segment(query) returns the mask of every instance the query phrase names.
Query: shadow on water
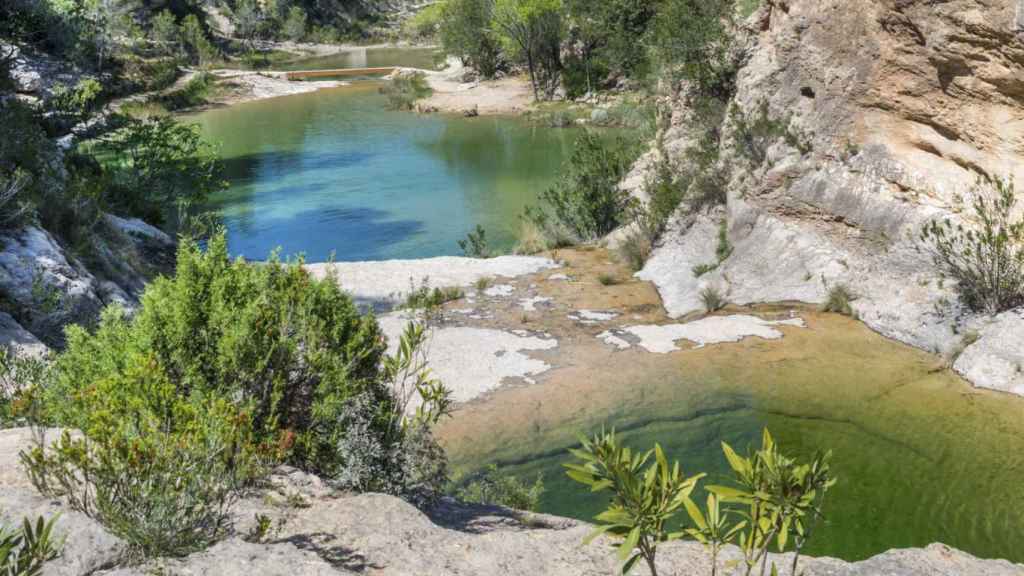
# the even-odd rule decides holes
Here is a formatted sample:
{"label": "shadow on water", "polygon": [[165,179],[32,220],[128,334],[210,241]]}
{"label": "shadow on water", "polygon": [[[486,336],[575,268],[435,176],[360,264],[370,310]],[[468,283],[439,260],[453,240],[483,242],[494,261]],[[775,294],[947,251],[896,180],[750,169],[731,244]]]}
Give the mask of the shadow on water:
{"label": "shadow on water", "polygon": [[355,167],[370,160],[376,155],[368,151],[324,151],[274,150],[221,159],[225,177],[231,182],[232,189],[249,189],[248,186],[265,178],[267,172],[276,173],[295,173],[312,174],[318,171],[335,171]]}
{"label": "shadow on water", "polygon": [[[282,256],[294,256],[312,251],[316,254],[330,254],[337,249],[335,260],[342,261],[384,259],[390,246],[413,238],[423,232],[423,223],[413,220],[392,220],[388,212],[370,208],[349,208],[333,207],[302,212],[287,218],[257,219],[258,215],[248,211],[224,217],[229,243],[234,254],[253,259],[265,259],[267,255],[263,238],[271,237],[281,239],[277,246],[281,249]],[[338,236],[342,228],[347,242],[340,247],[333,239]],[[292,244],[289,239],[300,239]]]}

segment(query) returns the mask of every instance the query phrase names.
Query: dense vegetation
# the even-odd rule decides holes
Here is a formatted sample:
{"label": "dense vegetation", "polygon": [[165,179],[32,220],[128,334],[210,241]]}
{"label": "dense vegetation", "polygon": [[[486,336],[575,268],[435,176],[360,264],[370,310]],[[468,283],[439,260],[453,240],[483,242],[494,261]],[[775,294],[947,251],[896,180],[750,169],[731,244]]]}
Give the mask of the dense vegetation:
{"label": "dense vegetation", "polygon": [[181,244],[175,277],[158,279],[147,287],[140,310],[130,319],[117,307],[108,308],[94,332],[75,326],[68,329],[68,347],[29,382],[22,381],[15,403],[33,422],[81,431],[80,435],[65,433],[48,447],[42,442],[21,456],[34,484],[43,493],[62,497],[75,509],[95,518],[144,556],[185,554],[202,548],[224,535],[230,524],[229,505],[277,463],[287,463],[317,474],[339,488],[400,494],[421,501],[438,494],[446,480],[445,457],[430,435],[430,427],[451,410],[447,390],[428,373],[421,348],[426,336],[423,325],[411,324],[392,357],[385,354],[385,340],[372,315],[361,315],[333,278],[313,280],[298,263],[267,262],[259,265],[228,258],[224,235],[217,235],[204,250],[190,240]]}

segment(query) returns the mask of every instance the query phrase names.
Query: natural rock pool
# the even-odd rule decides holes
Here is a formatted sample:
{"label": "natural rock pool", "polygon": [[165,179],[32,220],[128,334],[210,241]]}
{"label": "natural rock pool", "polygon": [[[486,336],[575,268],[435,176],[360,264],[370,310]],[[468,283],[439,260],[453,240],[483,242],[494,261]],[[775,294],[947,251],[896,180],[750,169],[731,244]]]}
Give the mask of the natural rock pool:
{"label": "natural rock pool", "polygon": [[468,118],[440,115],[427,116],[387,110],[385,98],[377,92],[382,82],[360,81],[349,86],[214,109],[186,119],[199,124],[207,138],[220,144],[231,188],[211,199],[212,207],[222,212],[232,252],[259,260],[279,246],[285,254],[304,253],[309,261],[325,261],[333,254],[340,261],[409,258],[460,254],[457,242],[478,224],[484,225],[493,248],[509,249],[514,245],[523,209],[551,184],[578,131],[538,127],[514,118]]}
{"label": "natural rock pool", "polygon": [[706,483],[724,483],[730,475],[719,444],[723,439],[739,450],[759,444],[761,428],[768,427],[786,451],[807,458],[817,449],[834,450],[833,471],[840,478],[826,505],[827,525],[811,540],[811,553],[858,560],[886,550],[942,542],[980,556],[1024,560],[1020,528],[1024,523],[1024,399],[975,389],[943,367],[935,357],[882,338],[859,323],[842,317],[806,312],[807,328],[784,327],[785,338],[775,341],[753,339],[660,355],[633,348],[609,353],[609,348],[566,342],[559,367],[539,379],[537,385],[509,386],[465,407],[442,428],[441,435],[457,470],[469,471],[489,462],[501,463],[505,471],[530,479],[541,473],[547,490],[541,503],[544,512],[590,520],[606,501],[568,479],[562,467],[578,433],[590,434],[604,426],[617,428],[629,446],[645,449],[659,441],[672,458],[679,458],[686,473],[708,472]]}

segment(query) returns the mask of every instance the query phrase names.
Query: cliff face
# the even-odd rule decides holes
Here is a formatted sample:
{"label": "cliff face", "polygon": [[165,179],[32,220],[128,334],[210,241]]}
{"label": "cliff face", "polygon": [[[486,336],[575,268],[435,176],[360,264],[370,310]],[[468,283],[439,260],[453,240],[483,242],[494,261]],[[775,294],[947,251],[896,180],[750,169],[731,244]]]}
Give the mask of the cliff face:
{"label": "cliff face", "polygon": [[[776,0],[765,5],[745,23],[747,62],[740,72],[734,108],[749,119],[765,111],[807,142],[802,151],[780,138],[767,149],[765,162],[755,167],[736,154],[737,130],[730,124],[722,151],[731,175],[727,213],[680,218],[641,275],[657,283],[670,311],[678,317],[701,308],[698,294],[705,285],[715,286],[736,303],[795,300],[822,303],[832,285],[847,284],[859,297],[853,306],[861,319],[883,334],[933,352],[948,353],[960,345],[964,333],[976,330],[982,336],[955,365],[977,385],[1024,394],[1024,345],[995,342],[1021,323],[1018,312],[1008,312],[994,319],[974,316],[960,306],[948,282],[942,281],[918,242],[921,226],[931,218],[966,218],[979,176],[1024,180],[1024,30],[1018,29],[1016,0]],[[714,261],[718,220],[725,217],[734,254],[712,273],[696,278],[691,267]],[[670,150],[688,141],[687,111],[681,107],[668,136]]]}

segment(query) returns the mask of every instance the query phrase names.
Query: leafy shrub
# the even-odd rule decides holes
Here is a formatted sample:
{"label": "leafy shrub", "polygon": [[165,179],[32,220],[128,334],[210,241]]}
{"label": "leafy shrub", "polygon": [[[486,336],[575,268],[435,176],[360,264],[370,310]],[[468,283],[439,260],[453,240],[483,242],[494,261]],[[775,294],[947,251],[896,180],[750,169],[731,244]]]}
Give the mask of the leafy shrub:
{"label": "leafy shrub", "polygon": [[180,110],[197,107],[206,103],[209,96],[216,83],[216,77],[208,72],[198,72],[182,88],[159,96],[156,101],[170,111]]}
{"label": "leafy shrub", "polygon": [[597,134],[587,131],[580,136],[557,184],[541,194],[542,208],[529,208],[524,216],[542,230],[551,229],[550,218],[577,238],[584,241],[594,240],[611,232],[623,223],[631,203],[631,197],[619,187],[619,183],[628,172],[636,156],[636,148],[620,138],[614,145],[607,145]]}
{"label": "leafy shrub", "polygon": [[26,173],[20,170],[16,170],[10,176],[0,175],[0,230],[18,229],[30,219],[34,211],[34,205],[28,197],[27,189],[30,178]]}
{"label": "leafy shrub", "polygon": [[48,103],[49,108],[64,121],[74,123],[84,120],[95,108],[99,103],[99,97],[102,91],[102,85],[96,80],[89,77],[78,82],[73,88],[60,84],[54,87],[53,95]]}
{"label": "leafy shrub", "polygon": [[632,270],[637,271],[642,270],[653,251],[653,245],[648,234],[638,230],[634,230],[627,235],[620,244],[618,248],[618,252],[620,257]]}
{"label": "leafy shrub", "polygon": [[0,429],[23,425],[33,416],[33,395],[47,383],[52,374],[51,365],[46,359],[18,353],[17,349],[2,347],[0,351]]}
{"label": "leafy shrub", "polygon": [[486,233],[482,226],[477,225],[475,229],[467,234],[466,239],[458,241],[458,245],[463,252],[465,256],[472,258],[490,258],[492,255],[487,243]]}
{"label": "leafy shrub", "polygon": [[420,313],[431,323],[438,318],[442,306],[449,302],[461,299],[465,296],[464,291],[458,287],[430,287],[429,278],[424,277],[418,287],[411,282],[409,292],[406,296],[401,308]]}
{"label": "leafy shrub", "polygon": [[437,35],[442,22],[443,14],[446,7],[446,3],[440,2],[428,6],[420,10],[403,24],[403,32],[405,36],[417,41],[430,40]]}
{"label": "leafy shrub", "polygon": [[723,262],[731,256],[733,251],[733,248],[728,238],[728,225],[727,221],[723,221],[719,226],[718,241],[716,248],[716,256],[719,263]]}
{"label": "leafy shrub", "polygon": [[[788,548],[793,549],[792,574],[797,574],[800,554],[822,517],[822,510],[828,491],[836,482],[831,473],[831,453],[817,453],[808,463],[800,463],[781,452],[768,431],[764,429],[761,448],[747,457],[740,456],[726,443],[722,443],[723,452],[734,473],[736,487],[721,485],[708,486],[707,507],[703,510],[689,497],[703,473],[685,478],[677,461],[670,466],[660,446],[639,455],[620,445],[614,434],[599,433],[591,440],[583,439],[582,449],[570,450],[580,463],[566,465],[568,476],[596,492],[611,491],[612,496],[606,510],[596,516],[599,526],[584,542],[603,534],[611,534],[623,538],[617,547],[625,575],[641,558],[646,561],[652,575],[657,576],[656,559],[657,546],[663,542],[691,537],[705,545],[711,552],[711,575],[717,574],[719,553],[723,546],[736,540],[741,550],[745,576],[750,576],[759,564],[762,574],[766,574],[768,549],[774,545],[780,553]],[[670,533],[667,528],[677,522],[676,517],[684,508],[692,525]],[[773,563],[772,574],[779,573]],[[655,461],[648,465],[653,453]]]}
{"label": "leafy shrub", "polygon": [[654,52],[662,64],[664,71],[671,79],[692,81],[700,93],[726,101],[733,92],[738,64],[732,52],[733,39],[731,33],[734,5],[733,0],[666,0],[659,5],[652,27]]}
{"label": "leafy shrub", "polygon": [[601,285],[606,286],[611,286],[616,285],[621,283],[621,280],[614,274],[603,273],[598,276],[598,280]]}
{"label": "leafy shrub", "polygon": [[466,479],[459,488],[454,491],[454,496],[463,502],[490,505],[496,505],[523,511],[538,511],[540,499],[545,491],[542,474],[538,476],[532,485],[528,485],[517,477],[503,474],[496,465],[492,464],[483,471]]}
{"label": "leafy shrub", "polygon": [[854,311],[851,304],[856,298],[856,295],[844,284],[837,284],[829,289],[826,301],[823,306],[823,311],[835,313],[848,316],[854,316]]}
{"label": "leafy shrub", "polygon": [[432,92],[424,74],[420,71],[409,75],[400,75],[393,78],[389,84],[381,88],[380,92],[386,96],[390,108],[397,110],[411,110],[417,100],[430,96]]}
{"label": "leafy shrub", "polygon": [[582,463],[566,465],[568,477],[591,488],[592,492],[610,491],[612,495],[607,509],[595,517],[600,526],[585,539],[586,544],[602,534],[610,534],[624,539],[617,547],[618,559],[623,562],[622,573],[627,574],[641,558],[647,563],[652,576],[657,576],[656,557],[658,545],[669,540],[681,538],[681,534],[669,531],[669,522],[686,503],[703,474],[690,477],[684,475],[678,463],[670,467],[663,451],[658,443],[652,450],[634,455],[630,449],[621,445],[613,432],[596,434],[593,439],[582,438],[582,448],[570,451]]}
{"label": "leafy shrub", "polygon": [[719,290],[712,286],[706,286],[700,293],[700,299],[707,313],[712,313],[722,309],[728,304],[726,300]]}
{"label": "leafy shrub", "polygon": [[0,576],[41,576],[44,564],[57,556],[60,545],[53,536],[52,531],[56,520],[55,516],[47,522],[40,516],[34,525],[26,517],[21,527],[16,529],[0,526]]}
{"label": "leafy shrub", "polygon": [[501,62],[500,42],[489,26],[493,17],[493,2],[489,0],[447,0],[441,6],[441,19],[438,29],[438,34],[443,48],[447,54],[458,57],[466,65],[475,69],[485,78],[492,78],[499,69]]}
{"label": "leafy shrub", "polygon": [[212,193],[227,185],[221,178],[222,167],[212,146],[203,140],[198,126],[183,124],[168,115],[144,120],[128,120],[124,127],[104,137],[96,149],[111,180],[108,202],[115,209],[156,223],[180,225],[184,214],[193,207],[199,205]]}
{"label": "leafy shrub", "polygon": [[921,238],[935,265],[943,275],[956,281],[956,289],[965,305],[973,310],[993,314],[1010,309],[1024,302],[1024,217],[1013,215],[1017,200],[1013,180],[982,180],[976,188],[973,210],[976,221],[974,226],[955,225],[948,220],[931,222],[922,229]]}
{"label": "leafy shrub", "polygon": [[286,38],[293,41],[298,42],[306,35],[307,25],[307,16],[304,10],[300,6],[294,5],[288,9],[287,16],[283,24],[283,32]]}
{"label": "leafy shrub", "polygon": [[693,275],[698,278],[704,275],[713,271],[718,268],[718,263],[712,264],[703,264],[695,265],[692,269]]}

